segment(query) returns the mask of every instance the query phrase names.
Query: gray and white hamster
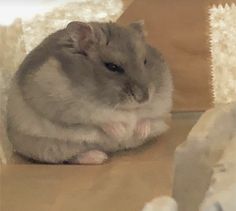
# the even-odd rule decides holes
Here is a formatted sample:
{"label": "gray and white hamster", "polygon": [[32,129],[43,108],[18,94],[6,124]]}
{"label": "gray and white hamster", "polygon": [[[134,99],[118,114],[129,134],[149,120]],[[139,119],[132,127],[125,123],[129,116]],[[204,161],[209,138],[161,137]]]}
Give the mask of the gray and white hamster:
{"label": "gray and white hamster", "polygon": [[9,138],[16,151],[24,156],[43,162],[56,163],[64,162],[86,164],[97,164],[102,163],[108,158],[107,153],[139,146],[151,138],[160,134],[167,130],[166,118],[170,112],[172,105],[172,82],[169,70],[161,54],[146,43],[142,23],[136,22],[124,27],[114,23],[99,23],[95,22],[85,23],[75,21],[68,24],[66,28],[49,35],[45,40],[28,54],[13,79],[8,101],[8,116],[7,121]]}

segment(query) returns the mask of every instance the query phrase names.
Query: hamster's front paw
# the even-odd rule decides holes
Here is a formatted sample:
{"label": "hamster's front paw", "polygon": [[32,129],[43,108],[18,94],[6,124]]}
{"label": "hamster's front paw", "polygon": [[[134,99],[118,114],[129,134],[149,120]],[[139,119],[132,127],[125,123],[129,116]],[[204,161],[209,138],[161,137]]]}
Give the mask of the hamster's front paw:
{"label": "hamster's front paw", "polygon": [[154,137],[159,135],[167,131],[169,128],[168,124],[162,119],[152,119],[151,122],[151,131],[149,137]]}
{"label": "hamster's front paw", "polygon": [[102,126],[102,129],[105,133],[113,138],[117,139],[121,139],[126,137],[127,133],[126,126],[126,124],[121,122],[109,122],[111,123],[107,123]]}
{"label": "hamster's front paw", "polygon": [[135,137],[139,138],[144,139],[148,137],[151,131],[151,123],[150,119],[142,119],[139,121],[138,122],[134,131],[134,133]]}
{"label": "hamster's front paw", "polygon": [[91,150],[86,152],[85,152],[75,157],[69,161],[69,163],[74,164],[80,164],[95,165],[104,163],[108,158],[107,154],[101,151],[97,150]]}

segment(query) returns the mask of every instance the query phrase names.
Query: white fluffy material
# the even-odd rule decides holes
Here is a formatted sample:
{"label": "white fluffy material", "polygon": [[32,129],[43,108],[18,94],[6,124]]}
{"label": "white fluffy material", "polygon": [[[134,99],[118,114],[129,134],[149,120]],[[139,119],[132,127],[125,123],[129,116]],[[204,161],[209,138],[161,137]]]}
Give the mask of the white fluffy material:
{"label": "white fluffy material", "polygon": [[71,21],[77,20],[85,22],[92,21],[100,21],[98,22],[107,21],[115,21],[121,14],[123,10],[123,5],[121,0],[66,0],[62,1],[55,1],[54,6],[45,7],[46,13],[41,14],[41,13],[29,20],[23,21],[24,38],[26,46],[26,51],[28,52],[44,39],[48,34],[49,34],[59,29],[63,28]]}
{"label": "white fluffy material", "polygon": [[206,194],[206,196],[201,206],[200,211],[210,211],[211,209],[215,211],[221,210],[226,211],[232,211],[236,210],[235,196],[236,194],[236,159],[235,155],[236,147],[236,137],[232,138],[224,151],[223,155],[220,160],[215,166],[213,170],[213,174],[211,180],[211,184]]}
{"label": "white fluffy material", "polygon": [[209,10],[210,18],[210,23],[211,31],[210,29],[211,44],[212,66],[213,89],[214,101],[215,104],[226,103],[231,102],[236,100],[236,6],[233,4],[230,6],[226,4],[225,6],[220,5],[218,6],[214,6]]}
{"label": "white fluffy material", "polygon": [[177,211],[177,204],[173,198],[166,196],[162,196],[164,197],[155,198],[151,201],[147,203],[144,207],[142,211]]}

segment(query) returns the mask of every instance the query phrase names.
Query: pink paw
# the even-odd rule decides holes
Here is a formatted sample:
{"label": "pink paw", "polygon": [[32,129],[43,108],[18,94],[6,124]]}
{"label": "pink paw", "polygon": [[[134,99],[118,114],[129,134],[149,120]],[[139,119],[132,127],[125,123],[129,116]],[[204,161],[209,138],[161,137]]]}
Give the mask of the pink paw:
{"label": "pink paw", "polygon": [[143,119],[141,120],[137,123],[137,124],[134,132],[137,137],[140,138],[144,139],[148,137],[151,131],[151,123],[149,119]]}
{"label": "pink paw", "polygon": [[108,158],[107,154],[101,151],[97,150],[92,150],[85,152],[79,155],[75,158],[70,161],[70,163],[75,164],[92,164],[96,165],[97,164],[101,164],[105,162]]}
{"label": "pink paw", "polygon": [[108,123],[103,125],[102,128],[105,133],[112,137],[117,139],[121,139],[125,137],[126,133],[126,128],[124,123],[118,122],[111,122],[113,123]]}

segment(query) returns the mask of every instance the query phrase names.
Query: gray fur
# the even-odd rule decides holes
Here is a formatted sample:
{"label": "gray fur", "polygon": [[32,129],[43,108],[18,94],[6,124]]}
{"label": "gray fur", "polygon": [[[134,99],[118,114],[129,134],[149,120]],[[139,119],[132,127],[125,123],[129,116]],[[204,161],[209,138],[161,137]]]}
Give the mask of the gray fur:
{"label": "gray fur", "polygon": [[[69,159],[84,151],[92,149],[98,149],[108,152],[115,151],[126,148],[136,147],[146,141],[132,138],[132,132],[137,121],[141,118],[158,118],[158,126],[154,127],[152,135],[158,135],[167,129],[164,119],[171,109],[172,86],[171,77],[167,66],[161,54],[146,43],[142,32],[136,23],[125,27],[120,26],[114,23],[97,23],[93,22],[88,24],[76,22],[72,22],[64,29],[56,32],[48,37],[25,58],[12,82],[12,87],[9,94],[8,109],[8,127],[9,137],[18,152],[33,159],[49,162],[61,162]],[[100,127],[103,123],[116,122],[127,122],[127,136],[120,140],[111,140]],[[125,70],[124,74],[109,71],[104,64],[109,62],[120,66]]]}

